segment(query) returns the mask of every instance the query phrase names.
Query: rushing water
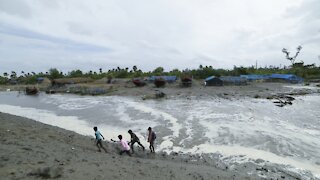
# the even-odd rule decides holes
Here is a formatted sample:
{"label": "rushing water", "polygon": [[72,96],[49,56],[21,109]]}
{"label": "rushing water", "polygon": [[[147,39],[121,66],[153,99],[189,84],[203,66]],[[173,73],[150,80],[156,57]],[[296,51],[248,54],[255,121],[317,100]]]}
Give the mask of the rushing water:
{"label": "rushing water", "polygon": [[128,139],[128,129],[132,129],[146,145],[145,139],[146,131],[149,126],[154,127],[157,134],[157,151],[178,151],[194,153],[213,153],[218,152],[224,156],[245,157],[241,160],[258,159],[263,159],[274,163],[285,164],[298,169],[309,170],[319,177],[320,173],[320,95],[298,96],[292,106],[277,107],[270,100],[245,98],[236,100],[230,100],[218,98],[204,98],[153,100],[144,101],[139,98],[112,96],[91,96],[63,95],[59,94],[53,95],[41,94],[37,96],[27,96],[13,92],[0,92],[0,111],[33,119],[48,124],[54,125],[86,135],[94,135],[92,127],[96,125],[107,139],[114,138],[121,134]]}

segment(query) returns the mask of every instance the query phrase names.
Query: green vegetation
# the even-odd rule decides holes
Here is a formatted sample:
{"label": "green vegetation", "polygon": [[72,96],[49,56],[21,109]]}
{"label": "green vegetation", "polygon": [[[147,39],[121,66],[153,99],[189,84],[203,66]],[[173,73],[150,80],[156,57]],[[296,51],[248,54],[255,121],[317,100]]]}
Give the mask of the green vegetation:
{"label": "green vegetation", "polygon": [[315,66],[315,64],[307,65],[302,64],[304,63],[294,63],[290,68],[286,67],[281,68],[279,67],[272,66],[261,68],[255,68],[254,66],[248,67],[238,67],[234,66],[234,68],[230,70],[226,69],[215,69],[211,66],[204,66],[200,65],[199,68],[190,70],[188,69],[182,71],[178,69],[174,69],[166,72],[163,67],[158,67],[153,70],[154,71],[144,72],[136,67],[138,66],[133,66],[132,69],[126,68],[122,68],[118,67],[113,69],[108,70],[104,72],[101,67],[98,72],[90,70],[89,72],[83,72],[79,69],[69,72],[65,74],[61,71],[55,68],[50,69],[48,72],[44,73],[40,72],[41,73],[30,72],[32,73],[26,73],[22,71],[20,76],[17,76],[17,73],[13,71],[10,74],[6,72],[0,77],[0,84],[34,84],[38,82],[38,78],[46,78],[50,79],[83,77],[84,78],[90,78],[95,80],[105,78],[109,79],[114,78],[128,78],[143,77],[164,75],[177,76],[179,77],[184,76],[191,76],[196,79],[203,79],[210,76],[238,76],[244,74],[271,74],[275,73],[282,74],[294,74],[298,76],[302,77],[306,79],[320,79],[320,67]]}

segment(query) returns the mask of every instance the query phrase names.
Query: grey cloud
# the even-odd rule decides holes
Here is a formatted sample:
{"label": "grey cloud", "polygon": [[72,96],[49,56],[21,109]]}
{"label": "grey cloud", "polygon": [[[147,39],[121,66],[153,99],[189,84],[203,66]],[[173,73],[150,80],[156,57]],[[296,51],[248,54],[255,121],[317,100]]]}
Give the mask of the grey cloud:
{"label": "grey cloud", "polygon": [[17,15],[23,18],[27,18],[31,17],[32,14],[30,9],[29,5],[22,0],[0,0],[0,11],[2,11],[8,14],[13,15]]}
{"label": "grey cloud", "polygon": [[[182,0],[172,1],[155,0],[155,1],[144,0],[139,3],[128,0],[122,1],[112,0],[108,1],[64,0],[36,0],[32,1],[0,0],[0,15],[5,13],[11,15],[0,17],[0,37],[5,37],[0,44],[0,49],[7,54],[0,53],[0,58],[6,64],[11,64],[10,61],[28,59],[38,65],[43,60],[50,66],[56,63],[55,58],[64,63],[59,63],[60,67],[64,66],[68,69],[75,65],[79,68],[87,68],[93,66],[129,66],[136,65],[140,68],[149,70],[161,65],[167,68],[185,68],[198,67],[199,64],[227,68],[237,65],[251,65],[258,59],[259,63],[268,65],[285,61],[280,49],[284,48],[293,49],[300,44],[305,45],[300,55],[310,63],[318,52],[320,31],[319,0],[275,1],[265,1],[246,0],[245,3],[232,0],[218,1],[212,5],[209,0],[193,1],[186,1]],[[248,15],[248,9],[255,9]],[[15,55],[14,51],[19,51],[20,55]],[[231,9],[229,5],[236,7]],[[291,8],[284,12],[287,7]]]}
{"label": "grey cloud", "polygon": [[56,9],[59,8],[59,5],[57,0],[40,0],[39,2],[45,7],[52,9]]}
{"label": "grey cloud", "polygon": [[70,32],[77,34],[90,36],[90,34],[91,36],[93,32],[86,26],[84,26],[84,25],[77,22],[68,22],[70,23],[66,23],[68,24],[68,28]]}
{"label": "grey cloud", "polygon": [[26,38],[31,39],[44,41],[56,44],[61,46],[67,50],[79,51],[84,52],[110,52],[111,50],[112,49],[92,44],[79,42],[63,38],[55,37],[36,32],[21,28],[8,25],[1,25],[0,28],[0,33],[14,36]]}

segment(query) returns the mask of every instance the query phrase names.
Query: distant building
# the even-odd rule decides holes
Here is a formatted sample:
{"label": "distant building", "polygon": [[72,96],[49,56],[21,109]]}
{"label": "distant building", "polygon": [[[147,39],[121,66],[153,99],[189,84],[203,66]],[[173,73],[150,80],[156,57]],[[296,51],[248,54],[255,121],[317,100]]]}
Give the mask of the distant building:
{"label": "distant building", "polygon": [[253,82],[251,81],[261,82],[268,81],[266,80],[270,79],[270,75],[261,75],[255,74],[251,74],[249,75],[240,75],[240,77],[245,78],[248,80],[246,81]]}
{"label": "distant building", "polygon": [[293,83],[299,83],[303,82],[303,78],[297,76],[293,74],[271,74],[270,76],[270,80],[273,81],[283,81]]}
{"label": "distant building", "polygon": [[150,76],[148,79],[148,81],[155,81],[157,79],[163,79],[167,82],[171,83],[176,81],[177,80],[177,76]]}
{"label": "distant building", "polygon": [[39,77],[35,80],[37,80],[37,83],[42,83],[43,82],[45,78],[41,77]]}
{"label": "distant building", "polygon": [[238,76],[223,76],[219,78],[223,81],[224,86],[225,85],[247,85],[247,78]]}
{"label": "distant building", "polygon": [[211,76],[205,79],[205,86],[223,86],[223,82],[220,78],[213,76]]}

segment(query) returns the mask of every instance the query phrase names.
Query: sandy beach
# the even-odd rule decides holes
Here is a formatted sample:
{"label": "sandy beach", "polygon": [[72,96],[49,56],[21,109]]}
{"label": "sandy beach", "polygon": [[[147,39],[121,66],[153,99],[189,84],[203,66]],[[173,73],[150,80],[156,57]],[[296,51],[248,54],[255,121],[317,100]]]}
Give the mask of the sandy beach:
{"label": "sandy beach", "polygon": [[83,136],[60,128],[47,125],[25,118],[3,113],[0,113],[0,160],[0,175],[1,179],[32,179],[47,178],[70,179],[179,179],[306,179],[310,178],[310,173],[303,177],[295,173],[286,171],[279,166],[269,164],[267,165],[258,160],[254,163],[250,162],[241,164],[236,163],[227,165],[219,157],[213,158],[203,155],[182,154],[173,152],[169,155],[165,153],[159,152],[155,154],[151,154],[146,151],[139,150],[131,157],[124,155],[120,156],[118,153],[118,145],[107,141],[102,142],[108,148],[108,153],[97,152],[93,137]]}

